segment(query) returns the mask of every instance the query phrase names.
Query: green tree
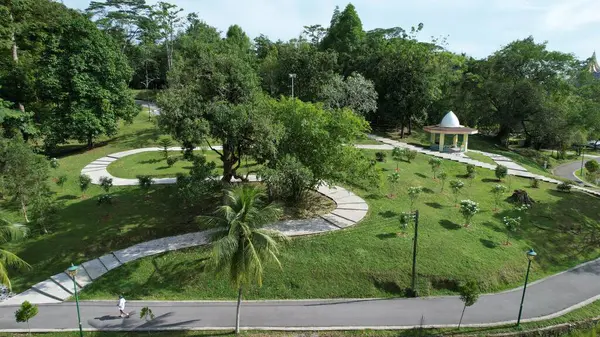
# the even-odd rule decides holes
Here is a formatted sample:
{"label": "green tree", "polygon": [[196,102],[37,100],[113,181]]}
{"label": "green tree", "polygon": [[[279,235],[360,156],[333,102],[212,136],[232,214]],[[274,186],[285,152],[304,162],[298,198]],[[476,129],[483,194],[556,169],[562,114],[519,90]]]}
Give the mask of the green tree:
{"label": "green tree", "polygon": [[507,230],[507,236],[506,245],[510,244],[510,235],[518,230],[521,224],[521,217],[509,217],[505,216],[504,218],[503,216],[503,222]]}
{"label": "green tree", "polygon": [[85,174],[81,174],[79,177],[79,186],[81,191],[84,196],[85,194],[85,192],[89,187],[91,183],[91,177]]}
{"label": "green tree", "polygon": [[151,176],[145,175],[139,175],[137,176],[138,182],[138,184],[142,190],[148,192],[148,191],[153,183],[153,180]]}
{"label": "green tree", "polygon": [[21,140],[16,139],[0,142],[0,169],[2,189],[20,204],[22,213],[26,222],[29,222],[28,213],[28,207],[43,198],[48,193],[49,189],[47,182],[49,175],[49,165],[47,160],[44,156],[36,154],[30,147]]}
{"label": "green tree", "polygon": [[333,49],[341,55],[342,69],[346,75],[349,68],[349,64],[352,54],[359,48],[365,37],[365,33],[362,27],[362,23],[356,11],[356,9],[352,4],[348,4],[343,11],[339,14],[335,12],[332,18],[330,26],[322,42],[322,49]]}
{"label": "green tree", "polygon": [[436,179],[436,174],[439,170],[441,166],[442,162],[441,158],[431,157],[428,162],[431,168],[432,173],[433,175],[433,179]]}
{"label": "green tree", "polygon": [[17,224],[13,224],[3,219],[0,222],[0,284],[3,284],[7,286],[10,291],[11,285],[8,272],[9,268],[24,269],[30,269],[31,267],[28,263],[9,251],[3,248],[7,243],[19,240],[27,236],[29,230],[25,226]]}
{"label": "green tree", "polygon": [[507,167],[506,167],[502,165],[497,165],[495,169],[495,175],[498,180],[498,181],[502,181],[503,178],[507,176],[508,171]]}
{"label": "green tree", "polygon": [[590,160],[585,163],[585,167],[588,172],[594,174],[592,173],[596,173],[599,169],[600,171],[600,165],[597,161],[592,159],[593,160]]}
{"label": "green tree", "polygon": [[388,176],[388,181],[390,186],[390,190],[389,197],[391,198],[395,197],[394,191],[395,193],[397,189],[397,186],[400,180],[400,176],[399,172],[394,172],[389,175]]}
{"label": "green tree", "polygon": [[498,211],[500,202],[501,202],[502,196],[507,190],[506,186],[498,184],[493,187],[491,191],[493,195],[494,199],[495,207],[494,211]]}
{"label": "green tree", "polygon": [[473,280],[470,280],[460,285],[459,289],[459,293],[461,301],[463,301],[464,305],[458,325],[458,330],[460,328],[466,307],[472,306],[476,303],[478,299],[480,294],[480,290],[479,286],[477,282]]}
{"label": "green tree", "polygon": [[377,110],[377,102],[378,96],[375,90],[373,82],[364,78],[360,73],[353,73],[345,79],[341,76],[336,74],[332,77],[323,85],[319,94],[319,100],[324,103],[324,106],[329,109],[349,108],[359,115],[365,116]]}
{"label": "green tree", "polygon": [[169,159],[169,152],[168,148],[172,146],[173,143],[170,137],[161,137],[158,142],[159,144],[163,149],[163,155],[165,160],[167,160],[168,157]]}
{"label": "green tree", "polygon": [[62,188],[67,181],[68,179],[69,178],[65,175],[60,175],[56,180],[57,187],[58,186]]}
{"label": "green tree", "polygon": [[277,161],[274,165],[270,165],[259,172],[260,179],[267,187],[268,194],[271,199],[276,198],[289,202],[299,202],[303,200],[309,190],[316,185],[313,185],[315,181],[312,173],[309,168],[305,167],[298,159],[290,155],[286,155]]}
{"label": "green tree", "polygon": [[140,311],[140,319],[144,319],[147,322],[153,320],[155,317],[152,310],[149,307],[145,306],[147,307],[143,307]]}
{"label": "green tree", "polygon": [[24,301],[21,305],[19,309],[15,312],[15,317],[17,322],[26,322],[28,326],[29,333],[31,334],[29,323],[29,320],[35,317],[38,313],[38,307],[37,305],[33,305],[28,301]]}
{"label": "green tree", "polygon": [[184,10],[170,3],[160,1],[152,8],[151,19],[158,25],[160,34],[165,46],[167,58],[167,71],[170,71],[173,66],[175,34],[176,34],[177,30],[181,25],[181,20],[180,13]]}
{"label": "green tree", "polygon": [[471,200],[462,200],[460,204],[460,212],[463,217],[465,221],[465,227],[469,227],[471,224],[472,218],[480,211],[478,203],[475,202]]}
{"label": "green tree", "polygon": [[410,211],[413,212],[414,210],[414,206],[417,201],[423,190],[424,189],[420,186],[416,186],[418,187],[409,187],[407,191],[408,196],[410,201]]}
{"label": "green tree", "polygon": [[392,158],[396,163],[396,172],[400,171],[399,170],[399,162],[403,160],[405,158],[407,149],[398,147],[394,147],[394,148],[392,151]]}
{"label": "green tree", "polygon": [[238,291],[235,332],[239,333],[240,312],[243,290],[251,284],[256,283],[260,288],[263,279],[264,267],[271,261],[281,266],[278,258],[279,250],[279,242],[287,240],[286,236],[278,232],[261,228],[277,220],[282,213],[280,209],[264,202],[265,194],[259,189],[249,186],[242,186],[226,192],[224,198],[224,204],[218,208],[213,216],[204,216],[199,219],[204,224],[216,229],[211,238],[212,246],[210,264],[219,272],[226,272],[230,280]]}
{"label": "green tree", "polygon": [[456,206],[458,202],[458,198],[464,186],[464,183],[460,180],[451,180],[450,182],[450,186],[453,194],[454,196],[454,200]]}
{"label": "green tree", "polygon": [[441,192],[443,192],[446,180],[447,180],[448,176],[448,174],[444,171],[440,171],[442,172],[439,172],[438,176],[440,180],[441,184]]}
{"label": "green tree", "polygon": [[110,187],[111,189],[113,185],[113,179],[108,177],[102,176],[99,180],[101,188],[107,193],[111,192],[110,191]]}

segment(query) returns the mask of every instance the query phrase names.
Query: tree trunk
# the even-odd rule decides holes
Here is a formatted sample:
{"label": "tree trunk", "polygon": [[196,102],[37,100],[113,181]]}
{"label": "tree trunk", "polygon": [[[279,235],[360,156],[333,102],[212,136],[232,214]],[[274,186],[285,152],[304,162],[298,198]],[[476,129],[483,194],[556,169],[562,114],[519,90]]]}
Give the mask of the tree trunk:
{"label": "tree trunk", "polygon": [[[17,65],[19,61],[18,56],[18,46],[17,46],[15,33],[13,28],[13,30],[11,34],[11,39],[12,47],[11,45],[13,62]],[[21,102],[17,102],[18,108],[21,112],[25,112],[25,110],[24,106]],[[14,26],[14,21],[13,16],[11,11],[10,15],[10,20],[13,24]]]}
{"label": "tree trunk", "polygon": [[404,137],[404,122],[401,123],[400,138],[403,139]]}
{"label": "tree trunk", "polygon": [[92,149],[94,144],[93,143],[93,138],[92,134],[88,134],[87,139],[87,147],[88,149]]}
{"label": "tree trunk", "polygon": [[236,175],[234,165],[237,161],[234,155],[234,152],[231,145],[226,142],[223,146],[223,150],[222,154],[221,159],[223,163],[223,176],[221,180],[228,183],[232,181],[230,180]]}
{"label": "tree trunk", "polygon": [[411,118],[409,118],[408,123],[408,134],[409,136],[412,135],[412,122]]}
{"label": "tree trunk", "polygon": [[464,314],[466,307],[466,303],[463,308],[461,316],[459,321],[458,328],[459,330],[460,328]]}
{"label": "tree trunk", "polygon": [[21,202],[22,210],[26,223],[29,223],[29,221],[27,213],[27,207],[24,201],[22,199]]}
{"label": "tree trunk", "polygon": [[238,290],[238,295],[236,311],[236,320],[235,333],[238,334],[239,334],[240,330],[240,317],[242,294],[242,286],[240,286]]}

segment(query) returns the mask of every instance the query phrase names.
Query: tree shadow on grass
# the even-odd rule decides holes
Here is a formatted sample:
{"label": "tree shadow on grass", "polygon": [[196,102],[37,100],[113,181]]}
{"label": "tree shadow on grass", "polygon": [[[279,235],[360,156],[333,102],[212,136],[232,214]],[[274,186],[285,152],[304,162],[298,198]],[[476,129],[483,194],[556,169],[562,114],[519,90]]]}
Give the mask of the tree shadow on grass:
{"label": "tree shadow on grass", "polygon": [[439,203],[435,202],[429,202],[424,204],[435,209],[442,209],[445,207]]}
{"label": "tree shadow on grass", "polygon": [[435,193],[432,189],[425,187],[423,188],[423,192],[429,194],[433,194]]}
{"label": "tree shadow on grass", "polygon": [[144,160],[137,162],[140,164],[155,164],[160,162],[164,160],[164,158],[159,158],[161,159],[155,158],[157,159],[152,159]]}
{"label": "tree shadow on grass", "polygon": [[397,283],[392,281],[380,280],[373,278],[372,281],[374,286],[381,291],[391,294],[396,295],[404,295],[404,289],[400,287]]}
{"label": "tree shadow on grass", "polygon": [[392,218],[398,216],[398,213],[391,211],[387,210],[389,211],[381,212],[379,212],[379,215],[387,219]]}
{"label": "tree shadow on grass", "polygon": [[505,182],[498,181],[497,179],[483,178],[485,179],[481,179],[482,182],[487,183],[495,183],[500,184]]}
{"label": "tree shadow on grass", "polygon": [[443,227],[448,230],[457,230],[461,228],[461,226],[448,220],[444,219],[439,221],[439,224]]}
{"label": "tree shadow on grass", "polygon": [[424,178],[424,179],[428,177],[427,176],[421,173],[417,172],[414,174],[419,177]]}
{"label": "tree shadow on grass", "polygon": [[479,239],[483,246],[484,246],[487,248],[493,249],[497,247],[498,245],[497,243],[491,240],[487,239],[479,238],[481,239]]}
{"label": "tree shadow on grass", "polygon": [[381,240],[383,240],[395,238],[397,237],[397,234],[395,233],[380,233],[382,234],[378,234],[375,236]]}
{"label": "tree shadow on grass", "polygon": [[57,198],[56,200],[59,201],[74,200],[79,199],[79,197],[74,195],[64,195],[62,196]]}
{"label": "tree shadow on grass", "polygon": [[482,225],[487,227],[495,231],[495,232],[504,233],[505,233],[505,229],[499,226],[498,224],[491,221],[485,221],[487,222],[483,222]]}

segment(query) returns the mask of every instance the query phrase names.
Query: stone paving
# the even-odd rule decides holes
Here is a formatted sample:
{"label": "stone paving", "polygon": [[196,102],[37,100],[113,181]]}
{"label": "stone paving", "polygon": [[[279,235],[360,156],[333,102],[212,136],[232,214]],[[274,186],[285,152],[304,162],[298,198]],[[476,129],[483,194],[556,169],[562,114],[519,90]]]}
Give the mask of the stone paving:
{"label": "stone paving", "polygon": [[[353,193],[341,187],[333,186],[319,186],[317,191],[333,200],[337,206],[331,213],[323,215],[317,218],[281,221],[265,228],[279,231],[288,236],[296,236],[316,234],[340,230],[356,224],[364,218],[368,211],[368,205],[364,200]],[[123,249],[115,251],[95,259],[81,263],[78,273],[75,279],[78,290],[83,288],[113,269],[118,267],[125,263],[149,256],[175,250],[204,245],[208,243],[211,230],[157,239],[145,242]],[[75,291],[72,279],[65,273],[59,273],[42,282],[35,285],[30,289],[0,303],[0,305],[18,305],[27,300],[34,304],[59,303],[71,297]],[[82,169],[82,174],[89,174],[94,184],[98,184],[101,176],[113,177],[113,186],[126,186],[137,185],[137,179],[124,179],[111,176],[105,168],[112,162],[128,155],[150,151],[161,151],[160,147],[140,149],[125,151],[109,155],[93,162]],[[175,181],[174,177],[158,180],[164,184]],[[182,150],[179,148],[168,148],[173,151]],[[256,181],[256,176],[251,178]]]}

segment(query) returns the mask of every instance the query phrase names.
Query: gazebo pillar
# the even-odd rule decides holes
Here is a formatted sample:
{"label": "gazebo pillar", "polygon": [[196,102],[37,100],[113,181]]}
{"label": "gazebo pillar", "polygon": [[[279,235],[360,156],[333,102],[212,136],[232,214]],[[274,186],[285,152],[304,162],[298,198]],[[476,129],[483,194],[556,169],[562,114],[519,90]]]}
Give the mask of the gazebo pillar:
{"label": "gazebo pillar", "polygon": [[435,133],[433,132],[432,131],[430,137],[431,145],[435,145],[436,137]]}
{"label": "gazebo pillar", "polygon": [[467,152],[468,150],[468,142],[469,134],[464,134],[463,136],[463,140],[464,152]]}
{"label": "gazebo pillar", "polygon": [[458,134],[455,134],[453,138],[453,147],[456,148],[458,143]]}
{"label": "gazebo pillar", "polygon": [[445,135],[444,133],[440,133],[439,148],[439,152],[444,152],[444,141]]}

